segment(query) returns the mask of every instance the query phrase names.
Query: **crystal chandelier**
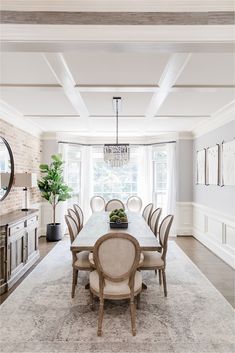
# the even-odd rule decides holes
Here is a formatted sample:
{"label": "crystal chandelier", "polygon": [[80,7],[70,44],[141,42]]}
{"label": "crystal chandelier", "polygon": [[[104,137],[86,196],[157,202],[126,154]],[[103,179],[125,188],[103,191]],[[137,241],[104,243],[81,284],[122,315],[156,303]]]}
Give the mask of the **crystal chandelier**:
{"label": "crystal chandelier", "polygon": [[121,97],[113,97],[113,102],[116,115],[116,144],[105,144],[104,147],[104,161],[109,165],[112,167],[120,167],[129,162],[130,158],[130,151],[129,144],[119,144],[118,141],[118,120],[119,112],[121,101]]}

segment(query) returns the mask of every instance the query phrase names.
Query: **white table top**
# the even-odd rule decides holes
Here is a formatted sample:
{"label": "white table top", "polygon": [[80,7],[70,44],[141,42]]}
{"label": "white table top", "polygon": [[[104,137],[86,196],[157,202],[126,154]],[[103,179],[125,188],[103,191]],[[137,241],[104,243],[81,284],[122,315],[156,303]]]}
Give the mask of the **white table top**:
{"label": "white table top", "polygon": [[128,220],[129,224],[127,229],[111,229],[109,223],[109,212],[97,212],[92,214],[92,215],[82,229],[74,241],[71,246],[71,250],[76,252],[86,250],[92,251],[96,241],[105,234],[110,233],[127,233],[135,237],[138,241],[142,250],[157,250],[162,249],[157,239],[144,219],[140,213],[127,212]]}

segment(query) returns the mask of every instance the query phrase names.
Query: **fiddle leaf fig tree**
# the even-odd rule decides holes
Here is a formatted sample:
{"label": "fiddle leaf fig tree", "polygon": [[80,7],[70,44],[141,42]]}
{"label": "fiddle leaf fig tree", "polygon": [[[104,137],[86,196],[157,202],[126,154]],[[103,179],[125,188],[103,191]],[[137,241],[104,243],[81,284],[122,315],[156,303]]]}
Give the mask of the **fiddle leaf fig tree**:
{"label": "fiddle leaf fig tree", "polygon": [[65,184],[63,180],[63,167],[64,163],[62,160],[62,154],[52,155],[51,157],[52,161],[50,165],[46,164],[40,164],[40,172],[44,175],[38,182],[38,186],[41,193],[42,198],[46,199],[52,206],[53,210],[53,223],[55,226],[56,212],[56,207],[60,201],[65,201],[71,197],[72,189]]}

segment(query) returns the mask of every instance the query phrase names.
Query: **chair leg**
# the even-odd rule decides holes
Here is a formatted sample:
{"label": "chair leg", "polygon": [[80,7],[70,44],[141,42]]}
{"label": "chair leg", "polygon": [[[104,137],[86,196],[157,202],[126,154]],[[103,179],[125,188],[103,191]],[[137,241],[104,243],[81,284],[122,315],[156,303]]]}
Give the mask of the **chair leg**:
{"label": "chair leg", "polygon": [[163,281],[164,293],[165,297],[167,297],[167,289],[166,278],[165,269],[163,269],[162,272],[163,277]]}
{"label": "chair leg", "polygon": [[72,284],[72,288],[71,297],[74,298],[75,293],[75,289],[77,282],[78,275],[78,271],[77,269],[73,269],[73,275]]}
{"label": "chair leg", "polygon": [[159,276],[159,285],[163,284],[162,283],[162,274],[160,269],[158,270]]}
{"label": "chair leg", "polygon": [[94,311],[94,296],[92,292],[90,290],[90,300],[91,310]]}
{"label": "chair leg", "polygon": [[75,285],[77,285],[78,279],[78,269],[77,272],[75,279]]}
{"label": "chair leg", "polygon": [[102,326],[104,311],[104,301],[102,300],[100,300],[99,308],[99,312],[98,327],[97,335],[100,336],[102,335]]}
{"label": "chair leg", "polygon": [[155,270],[155,275],[157,275],[157,270]]}
{"label": "chair leg", "polygon": [[135,321],[136,317],[135,306],[134,299],[131,299],[130,302],[131,319],[132,333],[133,336],[137,335],[136,334],[136,325]]}
{"label": "chair leg", "polygon": [[137,309],[140,309],[140,292],[137,296]]}

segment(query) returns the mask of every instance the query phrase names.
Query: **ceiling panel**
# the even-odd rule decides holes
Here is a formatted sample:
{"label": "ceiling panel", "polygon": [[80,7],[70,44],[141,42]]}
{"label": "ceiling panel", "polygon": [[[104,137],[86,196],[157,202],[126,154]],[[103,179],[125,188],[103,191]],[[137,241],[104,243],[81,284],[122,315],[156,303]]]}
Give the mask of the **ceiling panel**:
{"label": "ceiling panel", "polygon": [[31,118],[32,122],[34,122],[35,123],[45,131],[50,131],[50,132],[54,131],[61,132],[77,132],[82,133],[83,131],[87,131],[83,121],[77,117],[72,118],[70,117],[51,117],[45,118],[39,117]]}
{"label": "ceiling panel", "polygon": [[137,84],[150,85],[156,85],[159,81],[160,77],[169,57],[169,54],[131,53],[132,52],[127,53],[93,52],[81,52],[77,53],[65,53],[64,56],[68,65],[77,84],[93,84],[100,85],[104,84],[115,85],[132,85]]}
{"label": "ceiling panel", "polygon": [[15,88],[3,87],[0,92],[0,97],[7,103],[25,115],[73,115],[78,113],[76,112],[67,98],[64,94],[62,89],[58,88]]}
{"label": "ceiling panel", "polygon": [[191,57],[187,65],[178,79],[176,83],[178,85],[235,85],[235,55],[231,53],[213,53],[209,54],[205,53],[196,53],[191,55]]}
{"label": "ceiling panel", "polygon": [[197,115],[201,116],[210,115],[214,113],[225,105],[231,102],[234,98],[234,89],[225,90],[221,89],[221,90],[214,92],[178,92],[170,93],[161,107],[157,113],[158,116],[165,115],[170,115],[197,116]]}
{"label": "ceiling panel", "polygon": [[1,53],[0,76],[0,82],[6,84],[58,84],[58,82],[40,53],[8,53],[4,52],[6,53]]}
{"label": "ceiling panel", "polygon": [[114,116],[113,101],[113,96],[119,96],[122,98],[121,109],[120,115],[129,116],[129,115],[134,116],[144,116],[148,105],[151,99],[152,95],[151,93],[127,93],[123,94],[103,93],[82,93],[82,96],[90,114],[90,115],[94,116]]}
{"label": "ceiling panel", "polygon": [[173,118],[165,119],[157,118],[153,121],[151,123],[151,131],[162,132],[169,132],[178,131],[176,132],[185,131],[190,131],[198,124],[205,121],[207,121],[211,118],[191,118],[187,117],[189,118]]}

